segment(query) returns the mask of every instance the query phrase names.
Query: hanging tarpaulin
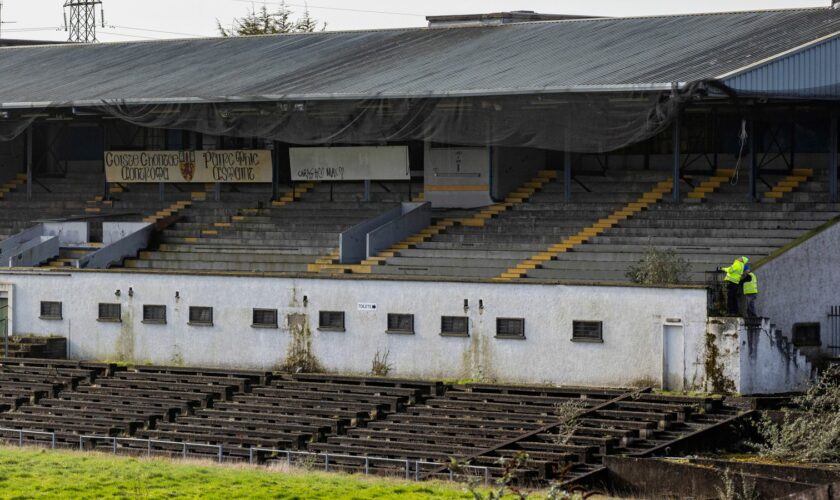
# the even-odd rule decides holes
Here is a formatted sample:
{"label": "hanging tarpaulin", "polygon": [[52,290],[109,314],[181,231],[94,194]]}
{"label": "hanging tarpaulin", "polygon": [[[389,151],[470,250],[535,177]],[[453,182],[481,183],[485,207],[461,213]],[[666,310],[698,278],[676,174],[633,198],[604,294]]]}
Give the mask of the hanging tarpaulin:
{"label": "hanging tarpaulin", "polygon": [[271,150],[202,150],[200,151],[105,151],[104,162],[107,182],[115,183],[272,183],[272,161]]}
{"label": "hanging tarpaulin", "polygon": [[234,102],[210,103],[130,105],[119,102],[105,102],[97,110],[136,125],[154,128],[189,130],[211,135],[260,138],[300,145],[374,145],[416,140],[468,146],[493,145],[561,150],[567,147],[573,152],[590,153],[611,151],[643,140],[659,132],[667,124],[680,100],[673,99],[670,92],[608,92],[448,98],[371,99],[342,101],[268,102],[248,103]]}

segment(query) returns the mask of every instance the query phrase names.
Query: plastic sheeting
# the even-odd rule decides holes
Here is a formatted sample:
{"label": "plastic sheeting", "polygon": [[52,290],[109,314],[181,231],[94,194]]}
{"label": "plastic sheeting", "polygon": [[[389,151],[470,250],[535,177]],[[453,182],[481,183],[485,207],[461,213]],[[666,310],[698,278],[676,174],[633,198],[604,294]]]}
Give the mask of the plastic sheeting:
{"label": "plastic sheeting", "polygon": [[25,118],[7,119],[0,119],[0,141],[10,141],[15,139],[21,134],[35,121],[35,117],[23,117]]}
{"label": "plastic sheeting", "polygon": [[253,137],[301,145],[380,144],[415,140],[460,145],[495,145],[590,153],[611,151],[649,138],[667,126],[677,110],[696,89],[691,85],[688,90],[675,96],[668,92],[642,93],[604,93],[458,98],[402,99],[373,99],[353,101],[313,101],[268,103],[164,104],[136,106],[107,101],[96,110],[139,126],[166,129],[183,129],[211,135],[238,137]]}

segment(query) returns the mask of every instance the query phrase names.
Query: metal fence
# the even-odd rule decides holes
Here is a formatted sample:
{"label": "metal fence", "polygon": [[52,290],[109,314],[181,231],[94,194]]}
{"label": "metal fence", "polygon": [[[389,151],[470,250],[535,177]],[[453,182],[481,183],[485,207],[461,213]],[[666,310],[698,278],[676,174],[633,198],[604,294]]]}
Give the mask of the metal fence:
{"label": "metal fence", "polygon": [[707,295],[707,300],[708,314],[711,316],[725,316],[727,312],[726,291],[725,285],[722,277],[722,273],[715,271],[706,271],[705,276]]}
{"label": "metal fence", "polygon": [[840,306],[831,306],[829,309],[828,318],[829,338],[828,347],[830,354],[834,357],[840,356]]}
{"label": "metal fence", "polygon": [[[283,450],[268,448],[251,447],[249,451],[249,464],[258,463],[259,453],[270,453],[285,458],[287,465],[292,466],[294,457],[313,458],[317,460],[323,458],[324,471],[329,472],[332,459],[334,468],[339,466],[335,463],[335,459],[347,459],[361,462],[365,475],[369,475],[372,467],[378,464],[394,464],[399,465],[400,470],[404,472],[405,479],[419,481],[423,478],[423,467],[429,466],[430,470],[440,468],[444,464],[421,460],[399,459],[341,454]],[[464,471],[482,476],[485,486],[490,484],[491,476],[489,468],[482,466],[467,466],[461,467]],[[449,468],[449,480],[454,480],[457,474]]]}
{"label": "metal fence", "polygon": [[[365,475],[383,471],[375,466],[385,464],[394,464],[406,480],[420,481],[424,479],[424,468],[430,471],[445,466],[441,463],[421,460],[400,459],[330,453],[321,453],[258,447],[249,447],[247,451],[249,465],[261,465],[260,454],[270,454],[285,460],[289,467],[302,463],[309,459],[314,459],[314,463],[320,465],[322,460],[324,471],[336,470],[347,465],[341,465],[340,460],[357,461]],[[78,449],[83,451],[92,447],[101,449],[100,444],[106,443],[114,455],[122,451],[133,451],[151,457],[153,453],[168,452],[173,457],[188,458],[191,450],[213,450],[213,455],[218,463],[224,463],[225,457],[223,445],[162,440],[90,435],[78,435]],[[0,440],[8,442],[14,441],[21,447],[25,444],[47,446],[51,449],[56,449],[60,443],[55,432],[36,431],[7,428],[0,428],[0,433],[14,436],[1,435]],[[489,467],[467,465],[460,468],[468,473],[483,477],[484,485],[489,485],[492,478]],[[449,480],[455,480],[458,474],[449,468]],[[26,437],[41,438],[49,438],[45,440],[25,441]],[[158,447],[170,447],[162,450]],[[308,467],[314,466],[309,462]]]}

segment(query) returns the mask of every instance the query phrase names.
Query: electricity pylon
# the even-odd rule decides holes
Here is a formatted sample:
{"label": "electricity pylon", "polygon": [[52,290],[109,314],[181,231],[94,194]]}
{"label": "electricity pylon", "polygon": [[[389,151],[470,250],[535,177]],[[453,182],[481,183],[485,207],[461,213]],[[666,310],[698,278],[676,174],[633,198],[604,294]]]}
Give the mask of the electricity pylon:
{"label": "electricity pylon", "polygon": [[96,7],[98,6],[100,11],[100,22],[102,27],[105,28],[104,19],[104,9],[102,5],[102,0],[66,0],[64,6],[65,31],[68,31],[68,41],[79,43],[89,43],[98,41],[96,37],[97,19]]}

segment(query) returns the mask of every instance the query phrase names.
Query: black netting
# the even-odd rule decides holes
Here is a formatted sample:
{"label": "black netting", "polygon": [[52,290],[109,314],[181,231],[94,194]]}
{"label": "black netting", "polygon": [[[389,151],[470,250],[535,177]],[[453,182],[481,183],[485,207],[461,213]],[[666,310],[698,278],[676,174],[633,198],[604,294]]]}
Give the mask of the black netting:
{"label": "black netting", "polygon": [[417,140],[471,146],[493,145],[536,148],[584,153],[607,152],[642,141],[657,134],[667,126],[680,108],[696,91],[696,85],[675,95],[670,92],[652,93],[623,93],[609,92],[434,99],[372,99],[353,101],[330,100],[297,102],[159,104],[132,106],[106,101],[97,111],[139,126],[164,129],[182,129],[213,135],[236,137],[254,137],[302,145],[379,144]]}
{"label": "black netting", "polygon": [[0,120],[0,141],[10,141],[14,139],[24,132],[34,121],[35,117],[22,117],[13,119],[5,118]]}

